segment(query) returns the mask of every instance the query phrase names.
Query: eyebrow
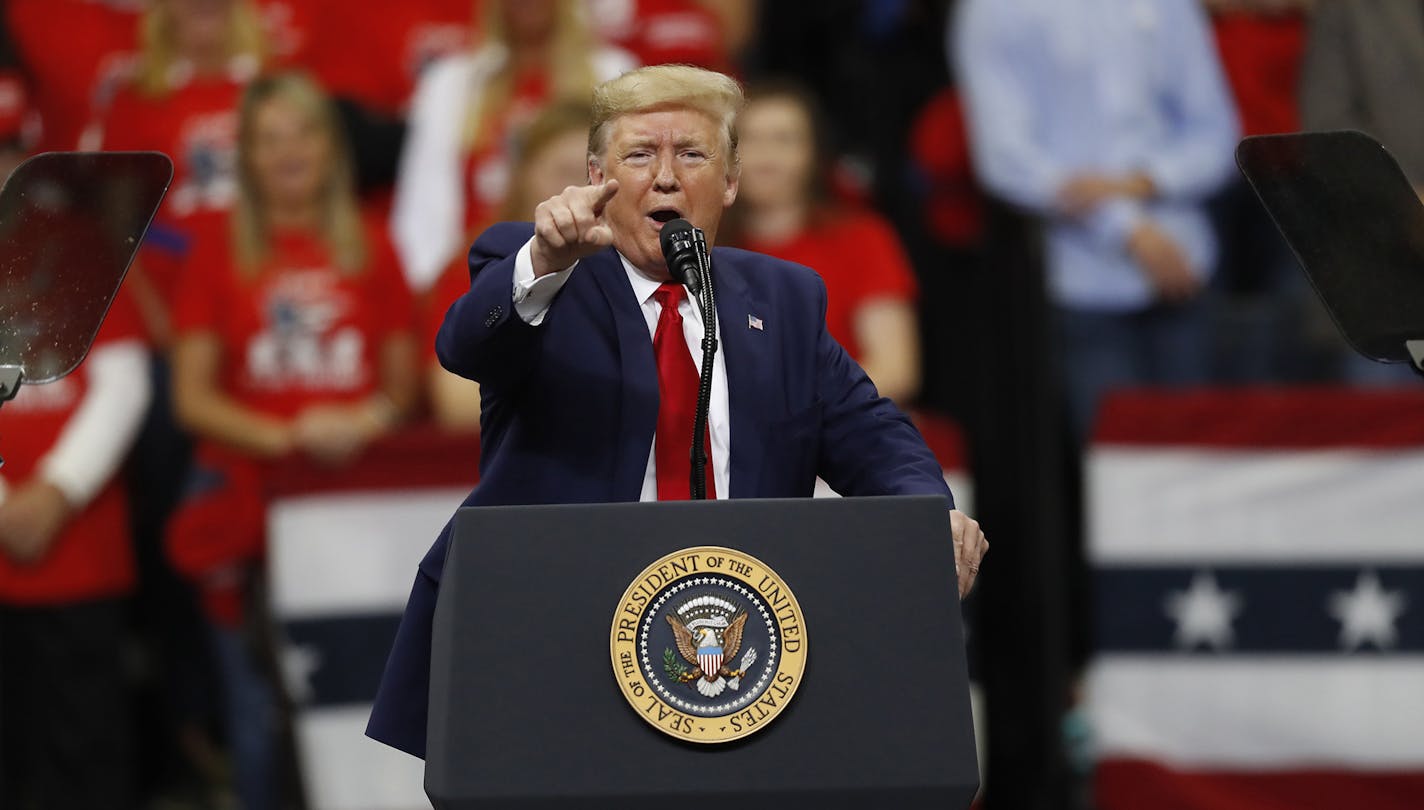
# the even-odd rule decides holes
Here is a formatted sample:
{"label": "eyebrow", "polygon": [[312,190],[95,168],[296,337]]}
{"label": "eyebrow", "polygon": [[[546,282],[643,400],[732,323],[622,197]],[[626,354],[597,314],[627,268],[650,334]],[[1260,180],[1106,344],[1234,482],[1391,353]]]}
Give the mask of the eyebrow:
{"label": "eyebrow", "polygon": [[[652,136],[634,136],[622,144],[622,152],[631,149],[657,147],[658,139]],[[690,147],[707,148],[699,139],[693,136],[683,136],[676,139],[673,143],[674,148],[680,149]]]}

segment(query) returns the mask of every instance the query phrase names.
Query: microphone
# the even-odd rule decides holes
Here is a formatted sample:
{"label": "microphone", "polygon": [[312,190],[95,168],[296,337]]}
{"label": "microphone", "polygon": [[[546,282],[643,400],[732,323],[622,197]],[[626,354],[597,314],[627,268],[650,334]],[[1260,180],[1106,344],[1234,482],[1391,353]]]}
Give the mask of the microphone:
{"label": "microphone", "polygon": [[708,462],[705,443],[708,431],[712,374],[717,345],[716,334],[716,308],[715,291],[710,276],[710,257],[704,233],[684,219],[679,218],[666,223],[660,232],[660,244],[670,275],[690,290],[704,321],[703,355],[693,429],[693,438],[690,455],[691,464],[689,484],[691,500],[706,499],[706,477]]}
{"label": "microphone", "polygon": [[669,271],[675,280],[688,287],[695,297],[700,293],[700,267],[699,244],[705,246],[705,240],[699,238],[702,232],[686,220],[679,218],[666,223],[660,232],[660,245]]}

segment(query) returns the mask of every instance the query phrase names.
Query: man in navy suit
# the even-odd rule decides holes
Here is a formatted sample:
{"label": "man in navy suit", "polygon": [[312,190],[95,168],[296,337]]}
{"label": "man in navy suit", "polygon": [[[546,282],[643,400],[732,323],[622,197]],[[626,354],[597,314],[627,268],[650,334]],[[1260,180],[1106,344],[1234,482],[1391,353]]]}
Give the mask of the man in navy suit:
{"label": "man in navy suit", "polygon": [[[451,306],[437,338],[437,353],[446,369],[481,383],[483,449],[480,484],[465,505],[619,502],[688,497],[688,443],[703,329],[700,313],[668,273],[658,237],[665,222],[684,217],[714,241],[722,213],[736,199],[738,170],[734,124],[743,99],[735,80],[686,65],[635,70],[596,88],[589,146],[589,186],[573,187],[537,206],[535,222],[498,224],[481,235],[470,252],[471,289]],[[709,425],[709,495],[738,498],[809,497],[818,475],[843,495],[942,494],[949,513],[961,597],[970,589],[988,544],[977,523],[956,510],[939,465],[919,434],[826,331],[826,288],[811,269],[745,251],[717,248],[711,251],[720,343],[714,360]],[[417,756],[424,754],[432,617],[450,531],[449,524],[422,562],[366,734]]]}

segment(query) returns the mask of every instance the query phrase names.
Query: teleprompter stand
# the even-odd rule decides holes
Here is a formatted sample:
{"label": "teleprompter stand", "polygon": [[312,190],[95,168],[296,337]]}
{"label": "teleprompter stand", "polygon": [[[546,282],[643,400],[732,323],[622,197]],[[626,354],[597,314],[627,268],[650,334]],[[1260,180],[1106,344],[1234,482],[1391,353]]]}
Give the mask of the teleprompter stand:
{"label": "teleprompter stand", "polygon": [[[830,500],[749,500],[463,509],[457,516],[435,616],[425,790],[437,808],[599,808],[721,806],[739,808],[968,808],[979,786],[948,513],[943,500],[932,496]],[[610,660],[610,629],[625,590],[652,561],[693,546],[722,546],[753,556],[774,570],[795,594],[805,620],[806,662],[801,684],[789,706],[768,727],[740,740],[711,746],[684,742],[661,733],[639,716],[620,692]]]}

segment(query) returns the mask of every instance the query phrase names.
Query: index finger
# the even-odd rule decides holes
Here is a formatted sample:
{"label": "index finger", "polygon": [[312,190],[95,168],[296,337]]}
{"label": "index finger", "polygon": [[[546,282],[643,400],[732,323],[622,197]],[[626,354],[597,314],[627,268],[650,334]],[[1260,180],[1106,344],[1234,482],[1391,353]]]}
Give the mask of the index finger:
{"label": "index finger", "polygon": [[592,210],[595,215],[601,215],[603,209],[606,205],[618,192],[619,184],[616,179],[610,179],[599,185],[588,186],[588,196]]}

